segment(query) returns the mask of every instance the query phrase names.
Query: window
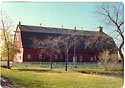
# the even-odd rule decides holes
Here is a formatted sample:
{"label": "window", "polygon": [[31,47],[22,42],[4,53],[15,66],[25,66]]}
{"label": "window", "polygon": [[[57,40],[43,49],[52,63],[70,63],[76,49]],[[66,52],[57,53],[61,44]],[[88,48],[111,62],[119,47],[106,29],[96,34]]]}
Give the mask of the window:
{"label": "window", "polygon": [[73,56],[73,63],[77,62],[77,56]]}
{"label": "window", "polygon": [[91,61],[93,61],[93,57],[91,57]]}
{"label": "window", "polygon": [[83,56],[80,56],[80,61],[83,61]]}
{"label": "window", "polygon": [[95,62],[96,60],[96,55],[95,57]]}
{"label": "window", "polygon": [[55,59],[58,59],[57,55],[55,55]]}
{"label": "window", "polygon": [[28,53],[28,59],[32,58],[31,57],[30,53],[29,55]]}
{"label": "window", "polygon": [[39,59],[42,59],[42,55],[40,53],[39,55]]}
{"label": "window", "polygon": [[63,59],[63,55],[60,55],[60,59]]}

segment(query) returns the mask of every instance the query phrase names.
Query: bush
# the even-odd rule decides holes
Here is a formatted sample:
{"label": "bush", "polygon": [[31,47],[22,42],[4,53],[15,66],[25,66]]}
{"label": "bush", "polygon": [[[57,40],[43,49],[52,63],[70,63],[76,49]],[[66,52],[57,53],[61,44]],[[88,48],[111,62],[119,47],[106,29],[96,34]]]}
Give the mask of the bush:
{"label": "bush", "polygon": [[122,63],[107,63],[107,67],[106,70],[115,71],[123,71],[123,67]]}
{"label": "bush", "polygon": [[123,63],[119,63],[119,59],[117,54],[110,54],[110,52],[108,51],[104,51],[104,52],[100,54],[98,63],[100,67],[104,68],[105,70],[118,71],[122,71],[123,69]]}

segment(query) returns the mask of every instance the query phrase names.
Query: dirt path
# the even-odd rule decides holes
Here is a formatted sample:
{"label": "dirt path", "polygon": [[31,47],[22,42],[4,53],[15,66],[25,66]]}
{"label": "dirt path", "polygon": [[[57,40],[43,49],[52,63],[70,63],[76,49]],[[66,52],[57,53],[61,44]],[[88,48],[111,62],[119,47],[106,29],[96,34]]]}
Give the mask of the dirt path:
{"label": "dirt path", "polygon": [[17,88],[8,80],[9,79],[3,76],[1,76],[1,84],[2,88]]}

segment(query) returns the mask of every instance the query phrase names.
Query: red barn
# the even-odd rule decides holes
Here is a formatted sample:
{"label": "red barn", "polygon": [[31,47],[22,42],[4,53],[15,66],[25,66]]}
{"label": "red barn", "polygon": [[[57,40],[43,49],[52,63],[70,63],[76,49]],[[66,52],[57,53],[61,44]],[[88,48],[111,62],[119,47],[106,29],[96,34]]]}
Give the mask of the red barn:
{"label": "red barn", "polygon": [[[17,54],[15,59],[14,60],[14,61],[19,62],[50,62],[50,58],[47,56],[46,52],[39,52],[43,50],[41,47],[36,47],[36,45],[34,44],[32,39],[35,38],[39,40],[40,39],[44,41],[48,36],[51,37],[57,37],[61,35],[69,35],[73,32],[75,32],[75,30],[71,29],[57,28],[45,27],[37,26],[21,25],[20,21],[18,26],[17,24],[17,26],[14,39],[17,44],[17,47],[20,51],[21,52]],[[112,37],[111,37],[103,32],[103,28],[99,26],[97,31],[91,31],[77,30],[77,35],[83,39],[77,46],[75,51],[77,60],[75,61],[80,62],[96,62],[98,59],[99,54],[105,50],[108,50],[112,52],[117,52],[117,47]],[[65,46],[58,47],[63,51],[60,53],[56,53],[56,51],[52,61],[55,62],[64,62],[65,60]],[[73,45],[69,51],[69,55],[68,62],[73,62],[74,52],[74,47]]]}

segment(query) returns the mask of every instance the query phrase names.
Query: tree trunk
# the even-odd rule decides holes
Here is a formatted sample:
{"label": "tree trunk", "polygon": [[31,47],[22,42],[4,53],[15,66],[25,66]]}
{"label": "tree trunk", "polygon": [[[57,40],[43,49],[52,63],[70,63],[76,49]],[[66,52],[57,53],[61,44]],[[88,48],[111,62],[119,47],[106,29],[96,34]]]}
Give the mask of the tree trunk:
{"label": "tree trunk", "polygon": [[67,71],[67,63],[68,55],[68,51],[67,49],[65,56],[66,54],[65,61],[65,71]]}
{"label": "tree trunk", "polygon": [[120,28],[120,26],[118,27],[119,33],[122,39],[122,43],[120,45],[119,50],[119,54],[121,58],[123,63],[124,63],[124,56],[122,52],[122,48],[124,44],[124,36],[121,31]]}
{"label": "tree trunk", "polygon": [[124,56],[122,52],[122,48],[124,44],[124,40],[123,40],[119,48],[119,54],[122,60],[123,63],[124,61]]}
{"label": "tree trunk", "polygon": [[7,68],[10,69],[10,62],[8,58],[7,63]]}
{"label": "tree trunk", "polygon": [[50,69],[52,69],[52,56],[50,56],[50,66],[51,64]]}
{"label": "tree trunk", "polygon": [[65,71],[67,71],[67,56],[65,59]]}
{"label": "tree trunk", "polygon": [[7,64],[7,68],[10,69],[10,65],[9,54],[9,48],[7,44],[8,52],[8,57]]}

